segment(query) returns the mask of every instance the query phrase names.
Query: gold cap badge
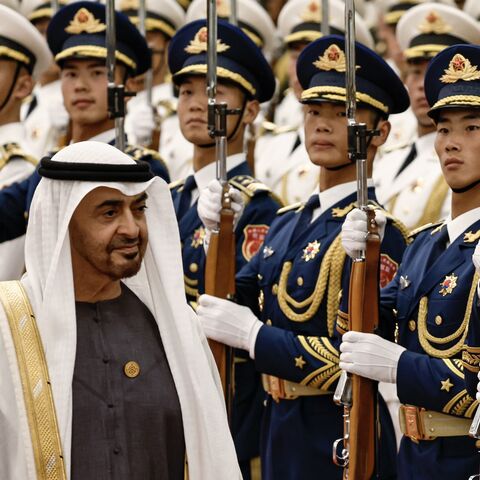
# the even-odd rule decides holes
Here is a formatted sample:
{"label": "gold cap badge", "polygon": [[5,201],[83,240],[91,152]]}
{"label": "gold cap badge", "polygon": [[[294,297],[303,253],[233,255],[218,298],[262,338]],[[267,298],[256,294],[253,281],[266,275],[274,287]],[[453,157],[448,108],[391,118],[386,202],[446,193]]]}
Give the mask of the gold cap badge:
{"label": "gold cap badge", "polygon": [[74,17],[70,22],[69,26],[64,29],[68,33],[75,34],[79,34],[84,32],[89,33],[96,33],[101,32],[106,30],[106,25],[100,22],[101,21],[95,18],[92,13],[85,8],[80,8],[76,13]]}
{"label": "gold cap badge", "polygon": [[300,15],[300,18],[305,22],[321,23],[322,19],[322,15],[318,1],[312,0],[306,7]]}
{"label": "gold cap badge", "polygon": [[443,83],[454,83],[460,80],[467,81],[471,81],[480,79],[480,73],[477,69],[477,66],[472,66],[471,62],[461,54],[456,54],[452,59],[449,64],[448,70],[446,68],[444,75],[439,79]]}
{"label": "gold cap badge", "polygon": [[129,378],[134,378],[138,376],[140,372],[140,368],[139,364],[135,361],[128,361],[124,366],[124,371],[125,375]]}
{"label": "gold cap badge", "polygon": [[424,21],[418,26],[419,32],[426,34],[432,33],[437,34],[444,34],[450,32],[452,29],[452,27],[446,23],[442,17],[435,11],[431,11],[424,19]]}
{"label": "gold cap badge", "polygon": [[318,60],[312,64],[320,70],[326,71],[335,70],[339,72],[346,72],[346,58],[345,54],[336,44],[332,44],[327,48],[322,56],[319,56]]}
{"label": "gold cap badge", "polygon": [[[192,54],[199,54],[207,51],[207,46],[208,32],[207,27],[202,27],[196,34],[193,40],[191,40],[189,45],[185,49],[186,52]],[[219,38],[217,41],[217,53],[221,53],[224,52],[230,48],[230,46],[225,44]]]}

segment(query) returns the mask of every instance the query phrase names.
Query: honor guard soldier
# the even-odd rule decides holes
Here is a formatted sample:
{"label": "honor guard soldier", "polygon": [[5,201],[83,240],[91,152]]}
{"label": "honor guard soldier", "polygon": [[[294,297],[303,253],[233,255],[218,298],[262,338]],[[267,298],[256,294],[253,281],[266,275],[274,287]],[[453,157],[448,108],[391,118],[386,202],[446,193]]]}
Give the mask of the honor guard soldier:
{"label": "honor guard soldier", "polygon": [[[181,131],[179,125],[178,116],[172,115],[162,124],[162,134],[160,138],[160,152],[169,164],[169,170],[173,181],[183,179],[192,172],[192,163],[193,155],[192,144],[186,140]],[[236,0],[236,17],[239,26],[263,52],[268,60],[271,56],[275,46],[276,34],[275,27],[267,12],[256,0]],[[202,0],[194,0],[190,5],[186,14],[186,23],[206,18],[206,2]],[[229,22],[231,14],[230,0],[217,0],[217,17]],[[255,124],[259,123],[258,115]],[[253,129],[253,123],[248,129]]]}
{"label": "honor guard soldier", "polygon": [[[30,95],[34,86],[34,82],[47,67],[52,60],[51,54],[45,41],[35,28],[20,14],[4,5],[0,5],[0,68],[2,79],[0,83],[0,190],[15,182],[22,181],[34,171],[37,161],[31,154],[31,147],[27,141],[24,127],[20,121],[20,112],[22,101]],[[20,234],[19,238],[12,238],[9,242],[0,244],[0,280],[13,279],[19,278],[23,272],[23,262],[18,260],[23,258],[24,236]],[[21,216],[19,221],[24,221]]]}
{"label": "honor guard soldier", "polygon": [[[240,270],[258,250],[280,205],[272,196],[269,189],[252,177],[243,151],[245,130],[258,114],[260,103],[269,100],[273,94],[275,84],[272,70],[258,47],[240,28],[219,19],[218,24],[217,59],[217,101],[226,102],[229,110],[226,127],[227,149],[226,169],[229,184],[237,188],[244,199],[245,208],[236,225],[236,270]],[[189,303],[196,309],[198,296],[204,293],[205,259],[204,242],[206,231],[197,211],[197,201],[200,191],[215,179],[216,170],[215,141],[209,135],[207,125],[206,73],[207,69],[207,29],[205,20],[199,20],[186,25],[176,33],[170,44],[168,58],[173,80],[179,89],[178,116],[182,133],[193,145],[194,152],[193,163],[194,174],[181,181],[172,183],[171,188],[181,237],[186,296]],[[232,430],[244,478],[250,479],[250,460],[258,455],[260,418],[262,409],[262,394],[259,376],[245,352],[240,352],[235,364],[236,392],[233,407]]]}
{"label": "honor guard soldier", "polygon": [[[435,145],[445,179],[452,190],[451,218],[445,222],[426,226],[411,234],[412,243],[408,246],[394,281],[381,292],[380,305],[381,328],[394,330],[397,325],[396,343],[376,335],[353,332],[344,335],[341,347],[340,367],[351,373],[395,384],[401,402],[400,421],[404,435],[398,455],[398,476],[400,480],[465,479],[478,471],[478,454],[474,439],[467,436],[472,416],[478,404],[466,391],[461,357],[467,334],[478,329],[477,283],[478,279],[471,257],[480,235],[480,171],[478,167],[478,150],[480,143],[480,47],[467,45],[454,45],[439,53],[431,62],[425,76],[425,94],[430,107],[429,114],[435,123],[437,133]],[[349,255],[365,246],[366,221],[362,212],[355,210],[347,216],[341,240]],[[470,344],[479,345],[478,339]]]}
{"label": "honor guard soldier", "polygon": [[[31,145],[35,155],[39,158],[67,144],[69,140],[69,117],[64,105],[60,81],[60,71],[58,66],[53,60],[49,66],[38,79],[30,99],[23,104],[21,113],[22,121],[25,127],[27,138]],[[50,21],[55,12],[51,2],[42,0],[23,0],[21,4],[21,12],[45,38]],[[58,2],[59,9],[68,2],[62,1]]]}
{"label": "honor guard soldier", "polygon": [[[333,403],[333,393],[340,374],[338,345],[348,322],[348,291],[350,264],[341,245],[340,230],[346,215],[356,205],[356,165],[348,160],[345,76],[346,65],[344,36],[330,35],[314,41],[305,48],[298,59],[297,72],[303,91],[301,98],[306,109],[305,142],[311,161],[320,167],[319,190],[305,203],[292,205],[280,210],[266,237],[262,248],[237,275],[236,293],[239,305],[207,295],[200,297],[198,314],[207,336],[223,343],[248,351],[258,371],[262,372],[264,388],[268,394],[262,426],[261,460],[264,480],[312,479],[318,474],[329,479],[341,479],[343,471],[332,462],[332,445],[336,439],[342,437],[343,425],[342,410]],[[369,173],[377,148],[384,142],[389,130],[388,115],[408,108],[408,95],[401,81],[387,64],[373,51],[357,42],[356,46],[358,119],[380,132],[368,145]],[[381,284],[386,286],[395,274],[406,244],[406,233],[402,225],[389,218],[381,254]],[[396,448],[392,424],[385,404],[380,400],[381,428],[379,478],[394,478]],[[220,210],[219,201],[212,205],[213,194],[206,191],[201,196],[200,205],[210,222]],[[370,179],[368,193],[369,200],[376,206],[373,184]]]}
{"label": "honor guard soldier", "polygon": [[[282,200],[285,204],[289,204],[307,200],[309,196],[318,186],[318,167],[310,162],[305,146],[303,122],[304,108],[299,101],[302,89],[298,81],[296,70],[296,64],[298,56],[305,46],[321,36],[321,25],[322,19],[321,4],[316,0],[291,0],[286,3],[279,16],[278,27],[288,53],[288,75],[290,86],[288,93],[276,109],[275,125],[268,125],[266,133],[257,140],[255,151],[256,164],[255,171],[258,178],[270,187]],[[344,3],[340,0],[329,0],[329,27],[331,33],[344,34]],[[373,40],[362,18],[356,15],[356,29],[357,41],[373,48]],[[277,117],[284,115],[280,111],[285,111],[285,118],[289,118],[287,123]]]}
{"label": "honor guard soldier", "polygon": [[446,218],[450,208],[450,190],[443,176],[434,145],[437,129],[428,114],[429,107],[424,93],[424,81],[425,73],[431,59],[449,45],[461,43],[480,44],[480,24],[456,7],[429,2],[411,8],[401,19],[397,27],[397,39],[406,60],[406,70],[405,83],[409,92],[411,108],[416,118],[417,130],[414,140],[381,156],[374,164],[374,178],[379,200],[389,212],[399,219],[410,229]]}
{"label": "honor guard soldier", "polygon": [[[158,148],[158,139],[154,139],[155,131],[164,133],[163,121],[176,111],[176,102],[173,85],[169,77],[167,58],[168,43],[176,32],[184,23],[185,12],[175,0],[149,0],[144,3],[146,7],[145,30],[146,39],[152,54],[152,79],[150,86],[143,75],[142,78],[143,89],[127,103],[128,111],[125,122],[126,133],[133,143]],[[121,0],[119,10],[126,14],[135,25],[140,29],[140,0]]]}

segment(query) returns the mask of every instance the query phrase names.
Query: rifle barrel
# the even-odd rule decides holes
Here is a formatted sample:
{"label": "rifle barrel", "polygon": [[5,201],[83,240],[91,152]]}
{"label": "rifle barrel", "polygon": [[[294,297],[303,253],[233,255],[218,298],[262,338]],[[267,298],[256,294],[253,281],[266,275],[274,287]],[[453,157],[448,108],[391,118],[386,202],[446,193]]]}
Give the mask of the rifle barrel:
{"label": "rifle barrel", "polygon": [[330,33],[329,18],[329,1],[331,0],[320,0],[321,2],[321,10],[322,14],[321,27],[321,32],[323,36],[329,35]]}

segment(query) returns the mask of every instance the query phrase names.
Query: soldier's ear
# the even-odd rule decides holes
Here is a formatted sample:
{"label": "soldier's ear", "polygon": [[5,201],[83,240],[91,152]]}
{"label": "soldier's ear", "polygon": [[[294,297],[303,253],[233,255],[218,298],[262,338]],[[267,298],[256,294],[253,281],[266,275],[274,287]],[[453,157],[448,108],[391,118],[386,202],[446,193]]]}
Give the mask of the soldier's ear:
{"label": "soldier's ear", "polygon": [[372,137],[371,145],[377,148],[378,148],[385,143],[388,137],[391,130],[391,125],[389,121],[381,119],[381,121],[380,119],[376,128],[380,133],[380,135]]}
{"label": "soldier's ear", "polygon": [[20,73],[16,82],[15,87],[12,93],[12,97],[18,100],[22,100],[28,97],[32,92],[34,84],[32,77],[26,70],[22,69],[21,73]]}
{"label": "soldier's ear", "polygon": [[260,110],[260,105],[258,101],[259,100],[248,100],[246,103],[245,109],[243,117],[243,123],[248,124],[249,124],[253,123],[257,116]]}

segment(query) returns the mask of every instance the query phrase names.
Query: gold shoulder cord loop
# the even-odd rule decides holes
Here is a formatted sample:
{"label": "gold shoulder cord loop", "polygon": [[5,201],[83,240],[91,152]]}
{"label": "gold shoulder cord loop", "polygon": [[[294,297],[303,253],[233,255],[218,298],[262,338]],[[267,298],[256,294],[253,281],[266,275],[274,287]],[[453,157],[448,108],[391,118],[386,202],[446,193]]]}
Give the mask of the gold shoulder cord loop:
{"label": "gold shoulder cord loop", "polygon": [[[332,336],[334,332],[334,326],[339,303],[339,293],[341,289],[341,275],[346,255],[341,245],[340,234],[333,242],[327,251],[321,264],[319,273],[313,293],[301,302],[297,301],[288,294],[287,289],[288,278],[292,268],[292,262],[285,262],[283,266],[279,281],[277,297],[280,308],[288,319],[295,322],[305,322],[311,319],[318,309],[323,299],[328,285],[327,316],[327,323],[329,335]],[[300,309],[308,307],[307,311],[300,313],[295,312],[294,309]]]}
{"label": "gold shoulder cord loop", "polygon": [[0,301],[3,305],[7,316],[15,349],[24,398],[38,480],[66,480],[66,475],[51,386],[42,344],[30,303],[21,283],[17,281],[0,282]]}
{"label": "gold shoulder cord loop", "polygon": [[[458,353],[462,350],[467,335],[472,306],[476,293],[477,285],[479,278],[479,274],[475,273],[470,290],[465,313],[462,323],[456,331],[447,337],[436,337],[428,332],[426,321],[428,313],[428,298],[423,296],[420,301],[418,319],[418,335],[419,341],[423,349],[431,356],[438,358],[450,358]],[[441,346],[457,339],[460,340],[451,347],[444,350],[438,349],[432,346],[431,342]]]}

